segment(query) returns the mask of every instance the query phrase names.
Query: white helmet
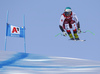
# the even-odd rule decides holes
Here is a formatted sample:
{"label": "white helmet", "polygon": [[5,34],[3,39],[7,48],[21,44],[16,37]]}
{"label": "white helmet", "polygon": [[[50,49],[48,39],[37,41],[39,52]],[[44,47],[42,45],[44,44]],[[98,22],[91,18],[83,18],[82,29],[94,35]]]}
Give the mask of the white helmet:
{"label": "white helmet", "polygon": [[71,13],[72,11],[70,7],[66,7],[64,11],[65,12],[65,16],[67,16],[71,15]]}

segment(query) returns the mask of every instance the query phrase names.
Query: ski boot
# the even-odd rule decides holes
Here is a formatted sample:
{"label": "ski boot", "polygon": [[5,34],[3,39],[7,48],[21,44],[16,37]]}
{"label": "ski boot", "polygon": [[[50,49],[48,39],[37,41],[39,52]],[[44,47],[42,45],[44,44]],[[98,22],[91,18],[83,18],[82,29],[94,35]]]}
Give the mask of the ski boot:
{"label": "ski boot", "polygon": [[80,40],[77,34],[78,33],[74,33],[75,40]]}
{"label": "ski boot", "polygon": [[70,40],[74,40],[74,38],[71,32],[72,31],[67,31],[68,34],[70,38]]}
{"label": "ski boot", "polygon": [[70,32],[70,34],[68,34],[70,38],[70,40],[74,40],[73,36]]}

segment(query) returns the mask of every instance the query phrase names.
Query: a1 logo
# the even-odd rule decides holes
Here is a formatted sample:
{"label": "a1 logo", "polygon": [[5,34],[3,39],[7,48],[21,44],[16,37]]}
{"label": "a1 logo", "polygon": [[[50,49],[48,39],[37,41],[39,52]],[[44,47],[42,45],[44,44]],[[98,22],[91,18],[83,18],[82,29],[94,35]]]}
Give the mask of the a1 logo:
{"label": "a1 logo", "polygon": [[14,34],[20,34],[20,27],[12,26],[11,27],[11,33]]}

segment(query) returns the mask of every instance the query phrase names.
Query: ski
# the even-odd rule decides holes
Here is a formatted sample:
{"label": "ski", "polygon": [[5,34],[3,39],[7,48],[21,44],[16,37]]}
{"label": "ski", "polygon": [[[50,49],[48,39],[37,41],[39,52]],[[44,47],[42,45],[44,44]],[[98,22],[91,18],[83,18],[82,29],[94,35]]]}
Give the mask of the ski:
{"label": "ski", "polygon": [[[71,40],[73,41],[81,41],[82,42],[87,40]],[[72,39],[68,39],[70,40]]]}

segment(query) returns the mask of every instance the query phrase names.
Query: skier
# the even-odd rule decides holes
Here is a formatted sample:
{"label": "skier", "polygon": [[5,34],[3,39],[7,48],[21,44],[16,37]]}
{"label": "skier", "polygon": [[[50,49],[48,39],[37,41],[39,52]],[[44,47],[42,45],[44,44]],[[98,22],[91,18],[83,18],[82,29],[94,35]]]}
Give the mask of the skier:
{"label": "skier", "polygon": [[[68,33],[69,36],[71,40],[80,40],[78,35],[77,35],[77,31],[78,31],[78,33],[81,33],[81,30],[80,30],[80,23],[79,23],[78,19],[75,13],[73,13],[70,7],[66,7],[63,14],[61,15],[61,18],[60,18],[60,25],[59,26],[62,32],[63,32],[63,36],[66,36],[67,34]],[[73,30],[74,38],[72,34],[70,29],[72,29]],[[65,31],[67,31],[65,32]],[[68,32],[66,33],[66,32]]]}

